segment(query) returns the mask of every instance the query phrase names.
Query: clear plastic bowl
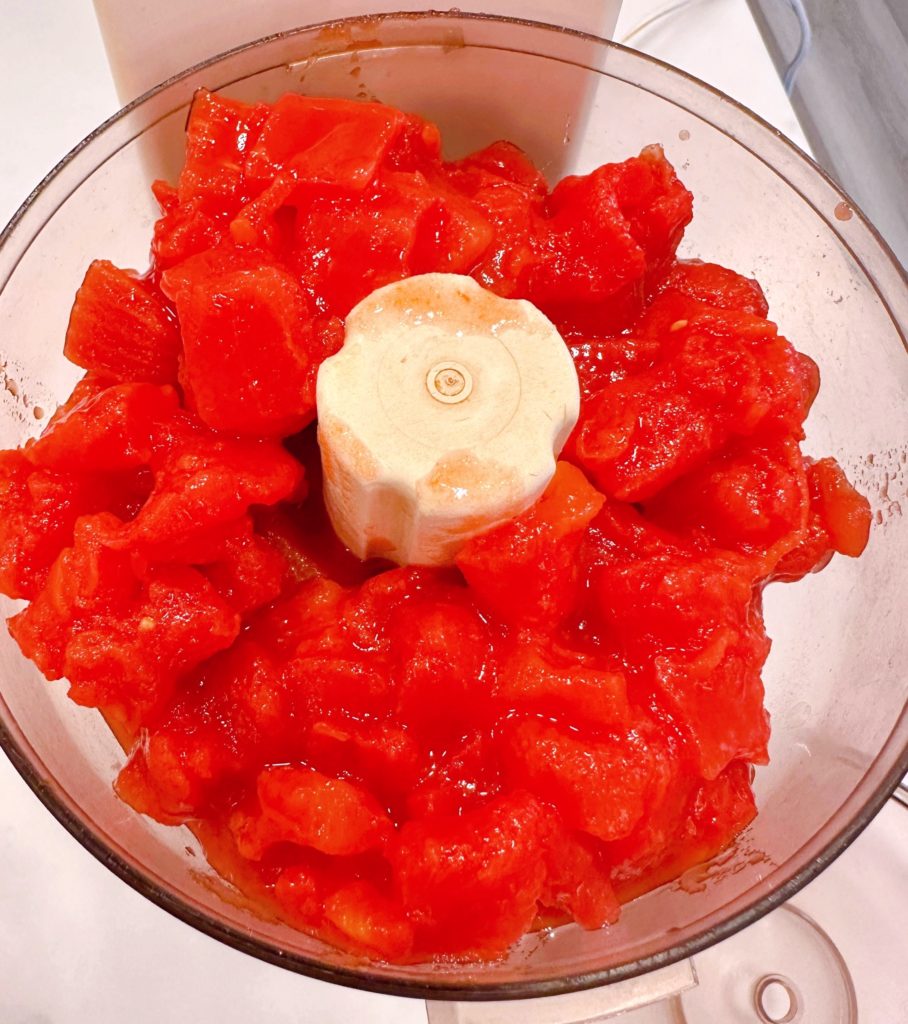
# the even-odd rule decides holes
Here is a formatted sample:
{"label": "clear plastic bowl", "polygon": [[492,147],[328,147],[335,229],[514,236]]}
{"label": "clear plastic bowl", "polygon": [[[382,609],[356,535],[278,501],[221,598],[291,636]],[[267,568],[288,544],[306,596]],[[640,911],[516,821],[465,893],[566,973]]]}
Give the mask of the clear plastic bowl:
{"label": "clear plastic bowl", "polygon": [[7,386],[0,396],[0,445],[20,444],[71,387],[78,373],[60,355],[70,304],[89,260],[102,255],[123,266],[145,267],[155,210],[148,184],[155,176],[173,179],[179,167],[187,105],[201,84],[244,99],[274,99],[286,90],[381,99],[439,122],[451,156],[504,136],[524,147],[552,177],[634,153],[659,141],[696,197],[696,213],[681,250],[755,275],[765,286],[775,321],[823,369],[823,387],[808,423],[808,452],[834,453],[874,505],[876,520],[867,552],[859,562],[837,557],[827,569],[795,586],[773,585],[766,594],[767,625],[774,642],[766,674],[767,704],[773,716],[772,764],[756,774],[760,814],[729,857],[627,905],[617,926],[590,933],[570,925],[549,936],[529,936],[501,963],[398,966],[368,963],[252,912],[208,869],[188,829],[161,827],[119,803],[110,786],[123,755],[98,715],[69,703],[63,684],[47,685],[4,633],[0,646],[0,739],[10,758],[45,805],[78,840],[130,885],[178,917],[226,943],[281,966],[335,982],[406,995],[466,999],[545,995],[635,976],[690,955],[734,932],[788,898],[843,850],[869,821],[908,766],[908,633],[906,615],[908,407],[908,288],[901,270],[872,227],[818,168],[777,133],[723,95],[652,59],[587,36],[530,23],[467,15],[381,16],[311,28],[268,38],[194,68],[136,101],[90,136],[37,188],[3,234],[0,252],[0,355]]}

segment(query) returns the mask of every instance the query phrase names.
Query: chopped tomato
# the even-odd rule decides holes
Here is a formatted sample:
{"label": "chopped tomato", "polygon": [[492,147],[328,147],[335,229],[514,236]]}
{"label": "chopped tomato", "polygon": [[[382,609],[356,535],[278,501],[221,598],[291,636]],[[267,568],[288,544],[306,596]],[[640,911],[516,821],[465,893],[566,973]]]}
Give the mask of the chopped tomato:
{"label": "chopped tomato", "polygon": [[579,470],[567,463],[558,463],[554,478],[537,503],[518,517],[466,543],[458,556],[457,565],[481,603],[507,622],[515,624],[547,623],[554,624],[564,619],[573,609],[579,598],[581,579],[577,556],[585,529],[601,507],[604,499],[590,484]]}
{"label": "chopped tomato", "polygon": [[107,260],[96,260],[91,264],[79,289],[71,312],[64,345],[64,353],[69,360],[83,368],[123,382],[146,381],[154,383],[175,383],[181,340],[175,314],[151,282],[143,280],[133,273],[118,268]]}
{"label": "chopped tomato", "polygon": [[[753,766],[767,763],[769,726],[761,674],[770,644],[763,625],[760,594],[771,579],[796,580],[840,553],[856,558],[867,545],[871,510],[834,460],[802,454],[804,423],[819,386],[818,367],[778,332],[759,283],[724,266],[676,257],[694,202],[659,146],[552,184],[520,148],[504,140],[446,161],[437,125],[380,103],[288,94],[273,104],[249,103],[199,89],[189,113],[185,161],[177,183],[151,186],[160,210],[145,276],[95,259],[77,292],[65,339],[65,356],[88,371],[37,438],[0,455],[0,592],[32,602],[9,619],[14,640],[49,680],[67,678],[72,700],[100,710],[128,756],[114,786],[126,804],[161,823],[192,827],[214,868],[250,908],[360,957],[399,963],[500,958],[529,930],[573,921],[588,930],[615,923],[621,903],[679,876],[729,846],[754,817]],[[452,568],[359,561],[335,535],[322,495],[315,384],[320,365],[344,344],[344,316],[380,286],[428,272],[467,274],[499,296],[533,302],[560,330],[578,371],[580,421],[531,507],[464,544]]]}

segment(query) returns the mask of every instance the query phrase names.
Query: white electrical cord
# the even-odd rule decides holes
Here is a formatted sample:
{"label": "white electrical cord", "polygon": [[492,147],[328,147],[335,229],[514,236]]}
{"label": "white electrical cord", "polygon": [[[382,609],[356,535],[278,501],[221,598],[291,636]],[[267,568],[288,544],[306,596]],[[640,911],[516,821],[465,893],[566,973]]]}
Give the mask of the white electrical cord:
{"label": "white electrical cord", "polygon": [[698,0],[675,0],[675,1],[654,12],[628,32],[618,41],[624,45],[628,44],[652,25],[687,8]]}
{"label": "white electrical cord", "polygon": [[[783,74],[783,85],[787,95],[791,95],[799,71],[809,52],[812,42],[812,29],[802,0],[787,0],[798,22],[800,33],[800,39],[797,51]],[[675,0],[655,11],[635,26],[618,41],[625,46],[652,26],[681,12],[700,0]]]}
{"label": "white electrical cord", "polygon": [[788,0],[789,4],[793,11],[798,21],[800,32],[800,42],[794,57],[786,69],[783,78],[783,84],[787,95],[791,95],[797,75],[810,49],[812,42],[812,29],[802,0]]}

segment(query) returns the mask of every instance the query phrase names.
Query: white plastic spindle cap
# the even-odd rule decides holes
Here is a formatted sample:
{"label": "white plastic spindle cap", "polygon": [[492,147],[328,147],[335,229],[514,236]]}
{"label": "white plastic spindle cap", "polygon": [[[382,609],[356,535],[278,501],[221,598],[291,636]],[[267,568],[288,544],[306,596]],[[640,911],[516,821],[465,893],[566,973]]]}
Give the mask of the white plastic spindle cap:
{"label": "white plastic spindle cap", "polygon": [[403,564],[449,565],[467,539],[522,512],[537,499],[554,474],[555,460],[576,422],[579,411],[579,387],[571,355],[553,324],[531,302],[499,298],[466,276],[428,273],[380,288],[357,305],[347,317],[344,347],[321,366],[317,384],[318,433],[324,472],[324,498],[339,538],[360,558],[381,557]]}

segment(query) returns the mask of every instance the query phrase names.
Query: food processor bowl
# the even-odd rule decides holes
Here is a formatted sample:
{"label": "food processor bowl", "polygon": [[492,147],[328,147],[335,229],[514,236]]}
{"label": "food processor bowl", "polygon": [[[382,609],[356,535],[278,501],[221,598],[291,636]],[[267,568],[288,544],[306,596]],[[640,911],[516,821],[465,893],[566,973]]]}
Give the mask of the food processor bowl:
{"label": "food processor bowl", "polygon": [[36,433],[79,375],[60,352],[72,299],[90,259],[103,256],[122,266],[145,268],[156,209],[148,184],[156,177],[174,179],[180,167],[187,110],[195,88],[204,86],[244,100],[273,100],[287,90],[381,100],[439,122],[451,157],[502,137],[516,141],[552,178],[636,153],[658,141],[695,197],[695,216],[680,253],[725,264],[760,279],[782,332],[820,364],[824,384],[807,424],[807,454],[834,454],[874,507],[869,548],[859,561],[842,558],[795,586],[773,584],[765,593],[766,620],[773,647],[765,674],[767,706],[772,716],[771,765],[756,772],[759,817],[719,860],[627,905],[617,925],[589,933],[573,925],[525,937],[506,959],[484,964],[434,963],[401,966],[369,962],[256,913],[209,868],[191,832],[142,818],[115,797],[111,784],[124,756],[99,715],[69,702],[64,683],[47,684],[5,633],[0,641],[0,740],[18,770],[46,806],[79,841],[126,882],[170,912],[221,941],[275,964],[329,981],[391,993],[440,999],[491,999],[547,995],[633,977],[686,957],[754,921],[798,890],[845,848],[874,815],[908,766],[908,630],[906,626],[908,543],[908,289],[903,273],[872,227],[818,167],[770,127],[715,90],[655,60],[595,38],[549,26],[490,17],[431,14],[381,16],[317,26],[273,36],[213,59],[159,86],[123,110],[77,147],[32,194],[3,233],[0,254],[0,444],[13,447]]}

